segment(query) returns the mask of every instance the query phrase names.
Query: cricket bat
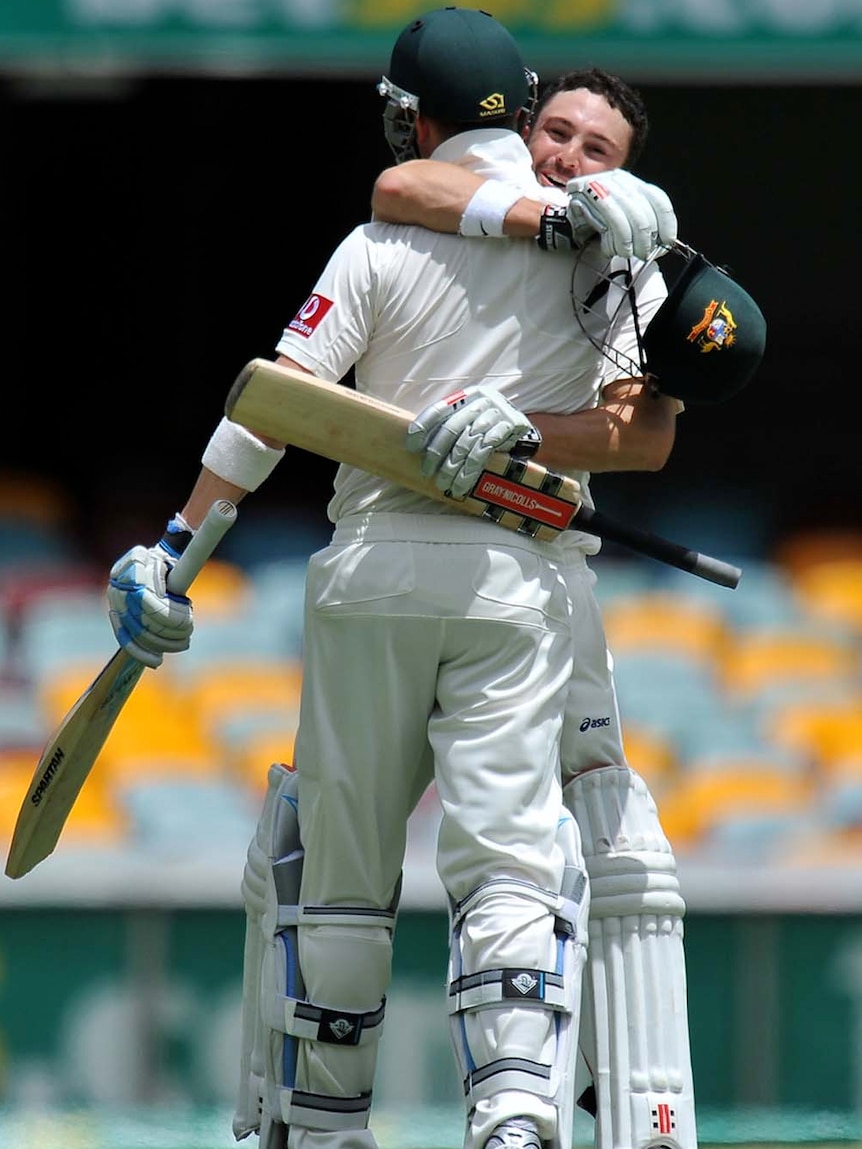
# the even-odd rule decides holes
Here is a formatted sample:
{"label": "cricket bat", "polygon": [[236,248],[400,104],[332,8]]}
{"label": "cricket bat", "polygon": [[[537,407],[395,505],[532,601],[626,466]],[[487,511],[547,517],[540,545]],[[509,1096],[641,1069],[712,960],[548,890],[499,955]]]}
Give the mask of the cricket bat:
{"label": "cricket bat", "polygon": [[532,462],[501,453],[492,456],[470,494],[463,499],[449,496],[421,472],[421,455],[406,451],[406,431],[414,415],[403,409],[343,385],[326,382],[308,373],[258,358],[245,365],[230,390],[224,407],[227,417],[260,434],[370,472],[466,513],[496,522],[507,529],[543,540],[553,539],[564,529],[582,530],[723,586],[734,588],[743,573],[737,567],[654,534],[617,521],[583,504],[578,481]]}
{"label": "cricket bat", "polygon": [[[54,850],[79,793],[120,714],[145,669],[144,665],[119,648],[64,718],[41,754],[17,818],[5,870],[8,877],[19,878],[31,870]],[[225,533],[236,519],[236,507],[225,499],[213,503],[203,523],[169,573],[168,586],[173,593],[185,594]]]}
{"label": "cricket bat", "polygon": [[413,417],[408,411],[342,385],[328,383],[310,374],[256,358],[244,367],[228,395],[225,410],[228,418],[258,432],[336,461],[363,469],[440,502],[448,503],[462,512],[498,522],[501,526],[542,539],[552,539],[569,526],[581,504],[580,485],[573,479],[501,452],[492,456],[470,495],[462,499],[445,495],[432,478],[421,473],[421,455],[408,452],[405,446],[407,428]]}

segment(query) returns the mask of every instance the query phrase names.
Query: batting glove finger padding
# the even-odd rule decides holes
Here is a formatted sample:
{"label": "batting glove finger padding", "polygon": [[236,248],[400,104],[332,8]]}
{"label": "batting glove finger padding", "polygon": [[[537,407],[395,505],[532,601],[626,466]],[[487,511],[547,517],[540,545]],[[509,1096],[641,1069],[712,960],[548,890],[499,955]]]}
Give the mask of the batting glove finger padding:
{"label": "batting glove finger padding", "polygon": [[406,449],[414,454],[424,450],[432,434],[466,398],[467,392],[459,391],[428,405],[414,417],[408,427],[405,443]]}
{"label": "batting glove finger padding", "polygon": [[595,234],[600,234],[602,251],[607,256],[633,257],[646,260],[655,249],[672,245],[677,240],[678,226],[672,203],[666,193],[656,185],[648,184],[624,169],[618,169],[587,176],[577,177],[566,184],[569,197],[568,216],[576,243],[582,245]]}
{"label": "batting glove finger padding", "polygon": [[481,385],[458,392],[426,408],[413,422],[408,432],[408,446],[413,439],[412,449],[423,449],[422,474],[435,477],[438,488],[456,497],[463,497],[473,489],[491,455],[498,451],[512,451],[529,443],[533,452],[540,441],[539,433],[528,418],[497,391]]}
{"label": "batting glove finger padding", "polygon": [[188,649],[193,628],[191,600],[186,595],[173,594],[167,590],[167,575],[172,565],[171,557],[162,545],[151,547],[135,546],[119,559],[111,569],[107,593],[110,621],[119,644],[131,655],[148,666],[155,667],[161,664],[163,654],[180,652]]}

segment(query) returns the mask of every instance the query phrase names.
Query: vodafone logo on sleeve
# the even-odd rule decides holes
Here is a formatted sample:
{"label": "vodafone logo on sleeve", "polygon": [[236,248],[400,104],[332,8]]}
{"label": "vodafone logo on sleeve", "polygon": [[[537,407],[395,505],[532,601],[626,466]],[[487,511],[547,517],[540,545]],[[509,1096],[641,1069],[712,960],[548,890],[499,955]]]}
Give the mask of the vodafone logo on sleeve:
{"label": "vodafone logo on sleeve", "polygon": [[297,333],[307,338],[311,336],[332,306],[334,302],[318,294],[312,294],[301,307],[296,315],[288,325],[288,329]]}

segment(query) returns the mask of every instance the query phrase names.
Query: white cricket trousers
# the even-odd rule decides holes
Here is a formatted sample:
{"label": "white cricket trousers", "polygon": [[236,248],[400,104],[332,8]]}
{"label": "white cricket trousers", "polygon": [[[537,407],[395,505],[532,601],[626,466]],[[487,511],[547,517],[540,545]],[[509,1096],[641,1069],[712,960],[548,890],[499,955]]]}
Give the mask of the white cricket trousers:
{"label": "white cricket trousers", "polygon": [[[558,560],[559,543],[539,543],[465,516],[374,514],[339,522],[330,545],[311,557],[307,577],[301,713],[296,743],[300,830],[305,854],[301,893],[302,905],[389,908],[397,894],[404,856],[408,818],[433,776],[443,808],[436,863],[448,896],[456,902],[492,878],[509,877],[558,893],[565,864],[555,838],[562,810],[559,751],[563,712],[572,671],[572,605]],[[309,1002],[362,1012],[378,1007],[390,981],[392,937],[383,927],[300,926],[298,955]],[[553,918],[533,901],[512,898],[497,919],[483,912],[467,942],[473,969],[493,969],[505,964],[545,967],[554,950]],[[348,1095],[371,1089],[368,1060],[353,1049],[302,1042],[297,1065],[297,1088]],[[290,1149],[374,1146],[369,1130],[337,1134],[291,1129]],[[497,1056],[505,1056],[506,1026],[503,1010],[487,1039]]]}

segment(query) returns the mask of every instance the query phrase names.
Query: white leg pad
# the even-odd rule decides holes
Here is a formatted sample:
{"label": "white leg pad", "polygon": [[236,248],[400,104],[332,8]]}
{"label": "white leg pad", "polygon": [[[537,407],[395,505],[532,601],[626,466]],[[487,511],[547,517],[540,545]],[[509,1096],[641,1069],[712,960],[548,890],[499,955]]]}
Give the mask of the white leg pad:
{"label": "white leg pad", "polygon": [[[589,891],[574,819],[565,814],[557,838],[565,853],[566,867],[560,893],[546,891],[522,881],[503,879],[488,881],[452,908],[448,997],[452,1042],[470,1117],[465,1149],[481,1149],[496,1124],[517,1115],[535,1118],[544,1141],[555,1149],[571,1149],[574,1111],[574,1077],[589,907]],[[481,934],[487,920],[498,939],[493,949],[494,968],[483,962],[476,968],[476,945],[464,941],[469,930]],[[527,963],[524,958],[536,948],[524,939],[534,931],[523,926],[532,920],[544,938],[542,956]]]}
{"label": "white leg pad", "polygon": [[[285,1149],[288,1126],[327,1132],[367,1128],[369,1118],[376,1048],[382,1030],[385,1002],[367,1013],[324,1007],[305,1000],[305,986],[299,962],[298,926],[393,929],[396,911],[357,907],[320,907],[299,905],[303,858],[297,816],[297,776],[278,763],[270,768],[268,790],[256,835],[249,848],[242,886],[246,912],[246,938],[244,959],[242,1041],[239,1093],[232,1129],[237,1140],[257,1131],[261,1149]],[[358,1075],[369,1081],[368,1091],[339,1093],[335,1079],[331,1093],[297,1088],[299,1050],[307,1043],[312,1047],[356,1047],[356,1060],[367,1063]],[[344,960],[336,946],[328,945],[319,959],[337,965]],[[350,977],[380,981],[379,971],[351,970]]]}
{"label": "white leg pad", "polygon": [[674,854],[660,824],[655,802],[644,780],[630,768],[604,767],[575,776],[563,793],[580,829],[591,894],[588,955],[580,1048],[592,1075],[596,1096],[596,1149],[698,1149],[687,1011],[687,992],[683,937],[684,902],[679,889]]}
{"label": "white leg pad", "polygon": [[[248,849],[241,888],[246,916],[243,974],[242,1031],[238,1097],[233,1122],[233,1134],[238,1140],[261,1130],[267,1040],[261,1009],[261,982],[267,936],[274,936],[277,904],[272,873],[273,860],[289,856],[300,849],[298,827],[295,823],[295,777],[280,763],[269,768],[267,792],[255,835]],[[293,803],[294,819],[284,817],[280,806]],[[261,1137],[260,1149],[281,1149],[274,1144]]]}

